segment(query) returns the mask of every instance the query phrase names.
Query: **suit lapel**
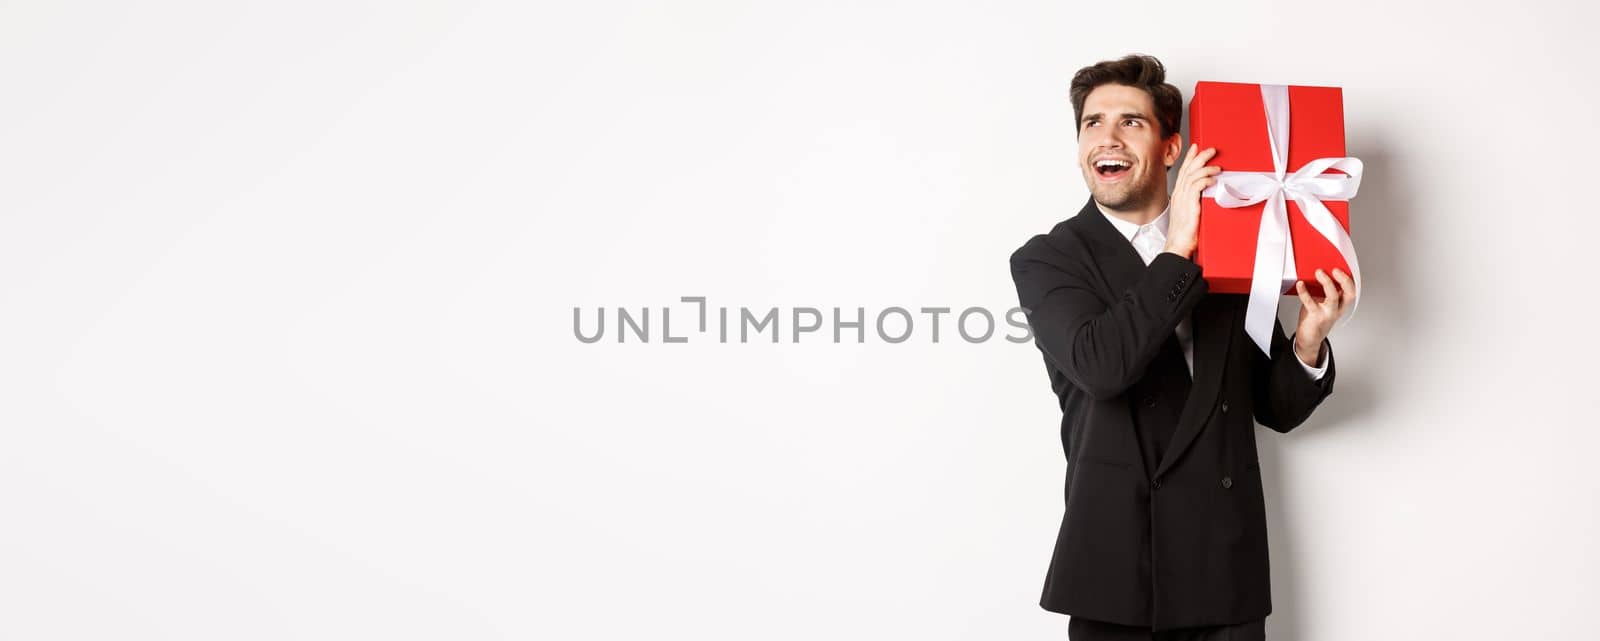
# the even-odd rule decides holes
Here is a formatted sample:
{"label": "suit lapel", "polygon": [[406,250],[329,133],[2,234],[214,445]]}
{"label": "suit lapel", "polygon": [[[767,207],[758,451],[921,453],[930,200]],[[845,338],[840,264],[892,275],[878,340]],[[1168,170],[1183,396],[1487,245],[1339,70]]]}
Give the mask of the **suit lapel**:
{"label": "suit lapel", "polygon": [[[1151,478],[1158,477],[1173,465],[1200,433],[1219,396],[1223,371],[1232,337],[1240,329],[1234,326],[1235,316],[1225,297],[1206,295],[1192,310],[1191,325],[1194,354],[1194,370],[1189,394],[1181,411],[1175,431],[1155,474]],[[1135,286],[1148,268],[1136,250],[1095,205],[1091,197],[1077,216],[1084,219],[1081,231],[1094,244],[1114,299]]]}
{"label": "suit lapel", "polygon": [[1156,472],[1151,478],[1159,478],[1177,461],[1202,430],[1218,399],[1229,346],[1237,328],[1233,326],[1234,314],[1223,296],[1205,295],[1193,310],[1191,327],[1194,352],[1194,378],[1188,397],[1181,411],[1175,431]]}
{"label": "suit lapel", "polygon": [[1083,233],[1095,246],[1095,254],[1101,258],[1100,264],[1104,267],[1104,275],[1115,299],[1134,286],[1148,268],[1134,247],[1097,207],[1091,197],[1076,218],[1083,218]]}
{"label": "suit lapel", "polygon": [[[1124,293],[1134,288],[1147,269],[1146,264],[1127,238],[1112,224],[1098,208],[1091,197],[1080,212],[1070,221],[1078,225],[1077,231],[1081,237],[1087,240],[1094,258],[1093,263],[1099,268],[1111,295],[1107,300],[1118,301]],[[1142,446],[1132,432],[1128,432],[1124,437],[1134,460],[1145,478],[1151,478],[1147,460],[1142,451]]]}

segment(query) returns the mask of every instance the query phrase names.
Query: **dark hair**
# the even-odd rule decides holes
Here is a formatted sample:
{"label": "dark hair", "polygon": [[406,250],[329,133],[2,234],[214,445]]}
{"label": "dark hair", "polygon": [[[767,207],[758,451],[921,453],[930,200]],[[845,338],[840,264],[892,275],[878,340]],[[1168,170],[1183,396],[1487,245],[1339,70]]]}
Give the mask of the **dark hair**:
{"label": "dark hair", "polygon": [[1075,132],[1082,130],[1082,111],[1087,97],[1096,87],[1107,84],[1118,84],[1141,89],[1151,96],[1160,130],[1160,136],[1164,139],[1179,132],[1182,117],[1183,101],[1182,94],[1176,86],[1165,82],[1165,69],[1161,62],[1153,56],[1138,54],[1130,54],[1116,60],[1102,61],[1078,70],[1071,81],[1070,94],[1075,120]]}

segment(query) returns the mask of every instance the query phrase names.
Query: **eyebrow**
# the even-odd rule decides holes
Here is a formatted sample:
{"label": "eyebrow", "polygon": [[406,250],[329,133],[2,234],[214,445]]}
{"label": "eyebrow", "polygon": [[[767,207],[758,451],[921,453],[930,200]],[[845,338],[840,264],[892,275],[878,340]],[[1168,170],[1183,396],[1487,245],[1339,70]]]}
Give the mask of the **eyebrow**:
{"label": "eyebrow", "polygon": [[[1136,112],[1125,112],[1119,115],[1119,119],[1137,119],[1149,122],[1150,118],[1144,114]],[[1103,118],[1104,114],[1100,113],[1084,115],[1083,122],[1087,122]]]}

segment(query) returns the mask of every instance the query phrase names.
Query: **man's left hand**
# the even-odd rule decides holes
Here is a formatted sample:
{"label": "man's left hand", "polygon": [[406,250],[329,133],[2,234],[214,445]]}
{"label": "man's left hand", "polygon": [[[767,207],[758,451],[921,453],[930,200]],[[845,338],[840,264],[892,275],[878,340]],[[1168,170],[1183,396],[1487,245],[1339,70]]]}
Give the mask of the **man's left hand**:
{"label": "man's left hand", "polygon": [[1316,366],[1320,361],[1322,343],[1338,319],[1343,316],[1358,294],[1353,280],[1342,270],[1335,268],[1331,277],[1321,269],[1316,270],[1316,276],[1322,287],[1325,295],[1319,302],[1312,298],[1303,280],[1296,283],[1296,289],[1301,302],[1298,325],[1294,341],[1294,349],[1302,362]]}

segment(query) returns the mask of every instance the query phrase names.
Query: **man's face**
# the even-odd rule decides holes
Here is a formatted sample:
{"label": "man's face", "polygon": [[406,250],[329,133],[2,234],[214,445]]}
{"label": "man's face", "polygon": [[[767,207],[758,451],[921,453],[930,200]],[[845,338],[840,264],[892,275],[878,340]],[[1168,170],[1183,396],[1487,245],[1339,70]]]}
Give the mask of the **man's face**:
{"label": "man's face", "polygon": [[1161,138],[1152,98],[1143,89],[1108,83],[1095,88],[1086,98],[1078,131],[1080,169],[1094,199],[1108,209],[1125,211],[1140,209],[1166,193],[1166,168],[1177,160],[1180,142],[1176,133],[1166,139]]}

